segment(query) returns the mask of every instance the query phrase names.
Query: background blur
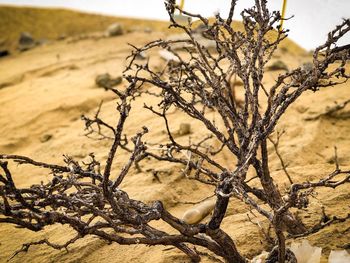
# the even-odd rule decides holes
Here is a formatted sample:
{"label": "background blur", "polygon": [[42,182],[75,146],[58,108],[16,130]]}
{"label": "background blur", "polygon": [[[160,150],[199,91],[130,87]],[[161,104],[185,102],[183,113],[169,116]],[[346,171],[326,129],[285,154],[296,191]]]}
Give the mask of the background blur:
{"label": "background blur", "polygon": [[[289,34],[290,38],[306,49],[313,49],[325,41],[327,32],[333,29],[335,25],[339,24],[342,18],[346,18],[350,17],[350,0],[290,0],[287,2],[286,17],[294,16],[294,18],[285,22],[285,27],[291,30]],[[0,0],[0,4],[26,6],[49,7],[61,7],[89,12],[109,15],[152,19],[167,20],[168,16],[164,8],[163,0],[149,0],[145,1],[141,0],[74,0],[69,1],[65,0]],[[230,1],[226,0],[207,1],[199,0],[185,0],[185,10],[198,13],[207,16],[211,16],[218,11],[224,16],[229,9]],[[243,1],[238,1],[237,10],[240,11],[235,13],[235,19],[240,20],[239,13],[245,8],[253,5],[254,0],[245,0]],[[270,10],[281,10],[282,4],[282,0],[269,0]],[[350,36],[347,36],[341,43],[350,43]]]}

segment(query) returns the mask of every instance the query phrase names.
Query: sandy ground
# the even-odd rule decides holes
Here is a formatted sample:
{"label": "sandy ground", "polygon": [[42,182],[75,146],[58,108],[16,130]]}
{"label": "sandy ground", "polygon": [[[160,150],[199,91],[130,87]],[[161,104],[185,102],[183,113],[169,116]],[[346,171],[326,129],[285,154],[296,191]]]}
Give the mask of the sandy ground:
{"label": "sandy ground", "polygon": [[[90,152],[94,152],[100,161],[106,158],[110,142],[90,140],[84,136],[84,125],[80,118],[81,114],[92,115],[96,110],[101,100],[105,101],[102,108],[103,117],[112,123],[116,122],[115,108],[116,104],[114,95],[95,86],[94,81],[97,74],[108,72],[115,76],[121,75],[125,64],[125,58],[131,49],[126,42],[141,45],[151,40],[161,37],[161,33],[144,34],[140,33],[131,33],[120,37],[97,40],[87,39],[72,43],[58,42],[0,60],[0,153],[28,155],[34,159],[54,163],[62,163],[62,154],[68,154],[78,160],[83,160]],[[281,120],[278,130],[287,130],[280,143],[280,151],[288,165],[289,172],[294,180],[315,180],[334,170],[333,147],[337,146],[341,168],[350,168],[349,148],[350,144],[350,106],[331,117],[323,117],[316,120],[307,120],[324,112],[336,102],[340,103],[350,98],[349,83],[316,92],[307,92],[290,108]],[[64,251],[57,251],[44,246],[33,247],[25,254],[18,255],[10,262],[188,262],[187,258],[174,249],[159,247],[109,245],[93,237],[89,237],[71,246],[68,253]],[[213,189],[182,177],[179,168],[173,165],[148,162],[144,164],[145,171],[152,167],[167,172],[159,174],[161,182],[156,181],[152,174],[148,172],[138,173],[134,170],[125,180],[122,187],[128,191],[131,197],[147,201],[161,199],[174,215],[180,216],[192,205],[184,204],[188,201],[196,201],[212,194]],[[264,238],[258,226],[248,220],[249,209],[237,200],[232,200],[222,227],[236,240],[238,248],[245,256],[252,257],[266,248]],[[46,237],[55,242],[62,243],[72,235],[69,229],[60,225],[51,226],[44,233],[34,233],[27,230],[20,230],[11,225],[0,225],[0,262],[5,262],[22,243]],[[350,204],[350,191],[348,185],[334,189],[321,190],[311,201],[310,207],[298,214],[310,227],[319,220],[322,205],[326,206],[326,214],[343,217],[348,213]],[[306,238],[313,244],[323,248],[323,262],[331,249],[339,249],[350,240],[349,220],[325,228],[318,233]],[[126,126],[129,135],[139,131],[143,124],[150,128],[149,138],[155,142],[165,140],[166,136],[161,121],[149,112],[141,111],[143,103],[137,100]],[[26,186],[48,180],[49,175],[44,171],[25,166],[11,166],[17,186]],[[270,145],[272,174],[282,190],[287,181],[276,156]],[[282,59],[290,67],[295,67],[310,59],[307,55],[299,56],[280,53],[274,59]],[[172,129],[176,130],[182,122],[189,121],[181,114],[175,111],[172,117]],[[193,132],[192,138],[201,138],[206,132],[202,129],[197,128],[196,123],[191,123]],[[223,152],[219,161],[230,167],[233,163],[229,153]],[[268,72],[264,81],[266,86],[271,85],[279,72]],[[115,169],[121,166],[128,156],[124,153],[120,153],[115,165]],[[266,227],[266,222],[260,217],[255,218],[250,214],[254,222]],[[144,102],[151,104],[155,102],[148,97],[143,97]],[[203,262],[211,262],[208,258]]]}

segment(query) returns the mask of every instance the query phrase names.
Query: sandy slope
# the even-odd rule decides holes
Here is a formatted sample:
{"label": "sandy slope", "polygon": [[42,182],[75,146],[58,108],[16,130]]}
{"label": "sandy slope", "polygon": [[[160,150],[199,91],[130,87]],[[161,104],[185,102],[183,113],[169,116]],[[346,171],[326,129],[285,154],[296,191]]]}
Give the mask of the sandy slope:
{"label": "sandy slope", "polygon": [[[79,160],[83,160],[90,152],[94,152],[99,159],[105,160],[110,142],[90,140],[84,137],[83,124],[80,118],[81,114],[93,114],[101,100],[105,102],[103,106],[103,116],[113,124],[116,120],[114,114],[115,103],[113,95],[94,86],[94,79],[97,74],[108,72],[113,75],[120,75],[125,64],[124,59],[130,50],[126,42],[142,44],[149,40],[161,37],[161,33],[146,34],[131,33],[117,38],[94,40],[84,40],[68,44],[61,42],[38,48],[28,52],[0,60],[0,149],[1,153],[29,155],[35,159],[54,163],[62,162],[61,154],[68,154]],[[350,144],[350,107],[345,108],[334,117],[325,117],[311,121],[305,120],[325,111],[327,106],[332,106],[334,101],[341,102],[350,98],[349,83],[316,93],[308,92],[294,105],[288,111],[277,128],[287,130],[282,138],[280,150],[289,166],[289,170],[294,180],[304,179],[314,180],[334,169],[333,160],[333,146],[337,145],[341,165],[345,168],[350,166],[350,159],[348,151]],[[89,237],[71,246],[70,253],[55,250],[42,246],[31,248],[27,254],[20,254],[11,262],[185,262],[189,260],[174,249],[159,247],[108,245],[98,239]],[[199,200],[214,193],[212,189],[181,177],[178,166],[148,162],[144,164],[144,170],[152,167],[169,172],[160,174],[161,183],[156,181],[151,173],[131,173],[122,185],[133,197],[147,201],[161,199],[174,215],[180,216],[190,205],[183,202]],[[223,227],[237,242],[239,250],[245,255],[251,257],[265,248],[264,239],[258,227],[247,220],[248,209],[237,200],[232,200],[227,216],[224,220]],[[44,233],[35,233],[25,230],[19,230],[10,225],[0,225],[0,262],[5,262],[22,243],[46,237],[52,241],[62,243],[72,235],[69,229],[56,225],[51,227]],[[309,208],[299,214],[310,226],[319,220],[319,213],[323,204],[328,205],[327,213],[338,216],[345,216],[348,211],[350,193],[348,185],[332,190],[323,190],[313,199]],[[155,141],[166,140],[161,121],[148,112],[141,111],[143,104],[140,100],[134,104],[131,117],[127,123],[127,133],[134,134],[145,124],[150,130],[149,139]],[[308,238],[311,242],[324,248],[324,256],[328,255],[330,249],[335,249],[350,241],[349,221],[329,227]],[[48,176],[44,171],[25,166],[11,165],[15,180],[19,187],[47,180]],[[287,182],[276,156],[271,154],[271,167],[281,189]],[[296,57],[284,52],[278,55],[291,67],[308,60],[307,56]],[[186,119],[180,112],[174,112],[172,129],[176,130]],[[229,153],[223,152],[220,161],[227,166],[233,166]],[[278,72],[267,72],[265,82],[266,86],[271,85]],[[115,169],[121,166],[128,156],[123,153],[119,153]],[[196,128],[196,123],[191,124],[199,131],[190,135],[195,139],[204,135],[205,131]],[[156,102],[148,97],[142,97],[143,101],[151,104]],[[259,217],[252,220],[266,226],[266,222]],[[48,135],[52,136],[51,140],[45,141]],[[179,140],[189,139],[185,137]]]}
{"label": "sandy slope", "polygon": [[21,32],[28,32],[36,39],[44,42],[78,35],[82,35],[105,30],[110,25],[115,22],[122,24],[126,31],[133,30],[143,30],[146,28],[159,31],[165,30],[168,26],[167,21],[160,21],[121,17],[109,16],[56,8],[48,8],[9,6],[0,4],[0,48],[10,49],[12,53],[17,47],[18,39]]}

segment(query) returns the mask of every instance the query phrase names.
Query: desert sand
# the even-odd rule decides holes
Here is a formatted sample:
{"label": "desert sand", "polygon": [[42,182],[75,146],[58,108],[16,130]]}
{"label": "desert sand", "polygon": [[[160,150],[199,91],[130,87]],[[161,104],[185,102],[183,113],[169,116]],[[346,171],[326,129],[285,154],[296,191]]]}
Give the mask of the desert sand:
{"label": "desert sand", "polygon": [[[102,163],[106,158],[110,141],[91,140],[84,136],[84,124],[79,117],[83,114],[92,116],[103,99],[102,116],[113,125],[117,120],[115,95],[96,86],[94,82],[96,75],[107,72],[114,76],[120,76],[125,66],[125,59],[131,50],[128,42],[138,46],[165,36],[163,32],[131,32],[118,37],[54,42],[23,53],[0,59],[0,153],[26,155],[36,160],[63,164],[62,154],[67,154],[79,161],[85,160],[92,151]],[[334,145],[338,148],[339,161],[342,168],[350,168],[350,105],[330,116],[314,117],[325,112],[329,108],[350,98],[350,83],[321,90],[316,93],[307,92],[289,109],[278,125],[278,129],[287,131],[280,141],[280,151],[294,180],[316,180],[334,170]],[[187,203],[200,200],[213,194],[214,189],[182,177],[179,166],[149,161],[143,164],[143,172],[132,171],[126,178],[121,186],[134,198],[146,201],[161,200],[175,216],[181,217],[192,205]],[[175,249],[164,247],[110,245],[93,237],[87,237],[69,247],[69,251],[59,251],[43,246],[32,247],[27,253],[21,253],[9,262],[189,262],[188,258]],[[268,222],[259,216],[254,217],[246,206],[233,198],[223,223],[223,229],[234,238],[240,252],[251,259],[267,247],[257,223],[266,228]],[[35,233],[28,230],[17,229],[12,225],[0,224],[0,262],[5,262],[22,243],[38,240],[46,236],[51,242],[64,243],[72,234],[69,228],[59,225],[52,226],[42,233]],[[350,201],[350,192],[348,184],[338,188],[320,190],[311,201],[310,206],[298,215],[310,227],[320,220],[322,206],[326,206],[326,215],[344,217],[349,213]],[[162,120],[143,109],[143,103],[151,104],[155,102],[153,98],[145,96],[135,102],[125,131],[132,136],[144,125],[151,129],[147,139],[157,142],[166,141],[166,136]],[[350,242],[349,220],[329,226],[307,238],[312,244],[323,248],[323,263],[332,249],[339,249]],[[46,171],[28,166],[17,166],[12,163],[11,167],[17,186],[27,186],[47,181],[50,175]],[[282,60],[292,69],[311,59],[307,52],[294,53],[285,49],[277,51],[273,61]],[[197,123],[191,123],[181,112],[173,112],[171,129],[177,130],[182,122],[190,122],[194,139],[206,135],[205,130],[196,128]],[[282,189],[288,182],[281,168],[280,163],[270,144],[272,174]],[[268,71],[264,80],[265,86],[271,86],[280,72]],[[119,152],[114,169],[120,168],[129,156],[124,152]],[[229,167],[233,165],[229,153],[223,152],[219,161]],[[148,171],[149,167],[159,170],[159,181]],[[155,64],[164,63],[153,53],[152,58]],[[188,140],[188,135],[184,135],[182,140]],[[207,257],[203,262],[212,262]],[[249,222],[247,213],[254,223]],[[238,97],[242,96],[238,87]],[[125,79],[121,85],[127,85]]]}

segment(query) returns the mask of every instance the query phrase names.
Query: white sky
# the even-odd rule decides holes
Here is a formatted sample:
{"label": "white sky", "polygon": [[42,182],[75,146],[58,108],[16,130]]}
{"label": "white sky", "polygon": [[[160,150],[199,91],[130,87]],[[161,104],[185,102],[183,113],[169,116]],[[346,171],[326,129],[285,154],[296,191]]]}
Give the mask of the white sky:
{"label": "white sky", "polygon": [[[287,5],[286,18],[294,14],[294,18],[285,22],[285,27],[290,29],[289,37],[305,48],[310,49],[314,48],[325,41],[327,33],[340,23],[342,18],[350,18],[350,0],[288,0]],[[44,7],[61,7],[91,12],[112,15],[167,20],[168,16],[164,7],[163,0],[68,0],[0,0],[0,4],[20,5]],[[205,16],[212,16],[214,12],[219,11],[223,15],[227,14],[230,3],[230,0],[185,0],[185,10],[201,14]],[[249,7],[253,4],[254,0],[239,0],[237,5],[235,19],[240,20],[239,14],[243,8]],[[280,10],[282,5],[282,0],[269,0],[269,6],[270,10]],[[345,37],[341,44],[350,44],[350,32]]]}

